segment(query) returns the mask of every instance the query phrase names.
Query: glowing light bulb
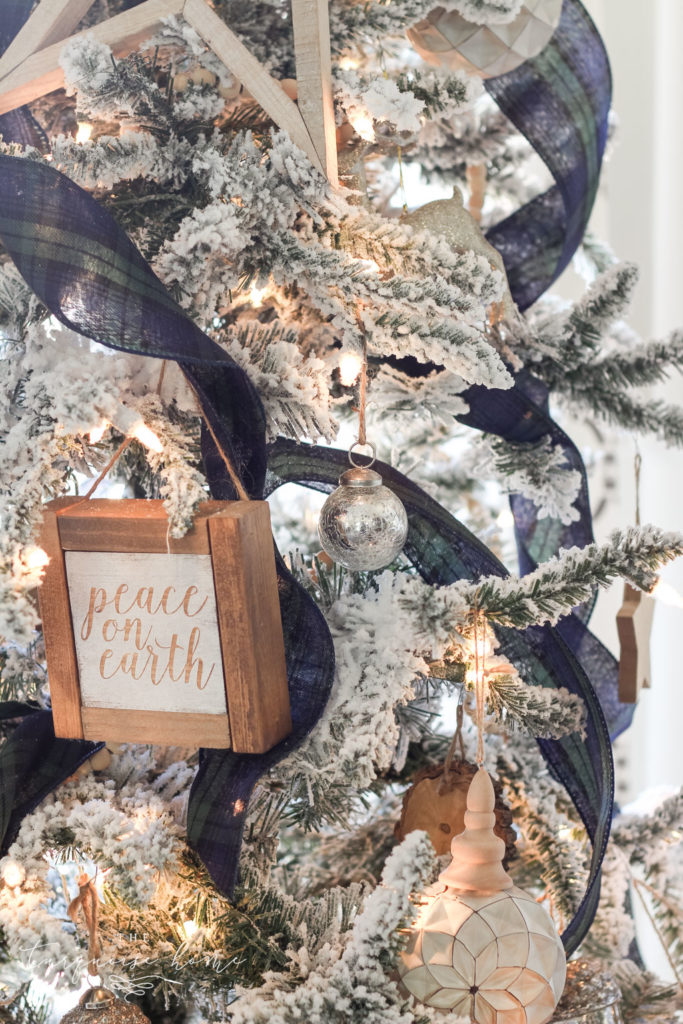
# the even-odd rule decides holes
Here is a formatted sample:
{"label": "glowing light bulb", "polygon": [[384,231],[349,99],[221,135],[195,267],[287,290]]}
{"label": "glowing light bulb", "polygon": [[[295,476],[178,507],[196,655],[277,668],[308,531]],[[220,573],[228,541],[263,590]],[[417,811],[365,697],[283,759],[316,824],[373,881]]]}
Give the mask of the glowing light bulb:
{"label": "glowing light bulb", "polygon": [[362,114],[357,114],[349,118],[351,124],[354,130],[360,137],[366,141],[371,142],[375,141],[375,134],[372,120],[368,115]]}
{"label": "glowing light bulb", "polygon": [[340,355],[339,362],[339,371],[341,384],[345,387],[350,387],[355,384],[362,369],[363,364],[361,356],[354,352],[344,352]]}
{"label": "glowing light bulb", "polygon": [[348,55],[342,57],[339,61],[339,66],[341,70],[351,70],[355,69],[359,67],[359,60],[355,57]]}
{"label": "glowing light bulb", "polygon": [[258,288],[255,283],[252,283],[249,294],[249,299],[251,303],[255,308],[259,308],[262,304],[268,287]]}
{"label": "glowing light bulb", "polygon": [[26,879],[26,869],[20,864],[13,860],[8,860],[4,865],[2,869],[2,880],[9,888],[16,888],[22,885]]}
{"label": "glowing light bulb", "polygon": [[650,593],[650,596],[662,601],[666,605],[683,609],[683,597],[674,587],[660,579],[659,579]]}
{"label": "glowing light bulb", "polygon": [[371,259],[359,259],[355,262],[362,264],[366,268],[377,273],[380,273],[380,268],[377,262]]}
{"label": "glowing light bulb", "polygon": [[129,435],[133,437],[139,441],[149,449],[157,453],[163,452],[163,446],[159,438],[143,421],[139,421],[129,430]]}
{"label": "glowing light bulb", "polygon": [[82,144],[88,142],[92,136],[93,126],[87,122],[78,122],[76,138],[76,142]]}
{"label": "glowing light bulb", "polygon": [[478,637],[475,642],[472,643],[472,656],[480,661],[484,659],[488,652],[488,643],[486,637]]}
{"label": "glowing light bulb", "polygon": [[89,444],[95,445],[101,441],[106,431],[110,425],[106,419],[102,419],[100,423],[89,431]]}
{"label": "glowing light bulb", "polygon": [[486,659],[490,652],[490,648],[487,635],[479,635],[472,637],[468,645],[468,667],[466,671],[466,682],[473,686],[480,684],[485,680],[490,671],[490,667],[486,663]]}
{"label": "glowing light bulb", "polygon": [[24,554],[24,560],[28,569],[33,571],[41,569],[49,564],[50,559],[46,551],[39,547],[31,547],[26,550]]}
{"label": "glowing light bulb", "polygon": [[182,928],[185,934],[186,939],[189,940],[196,934],[199,929],[199,927],[194,920],[187,920],[183,922]]}

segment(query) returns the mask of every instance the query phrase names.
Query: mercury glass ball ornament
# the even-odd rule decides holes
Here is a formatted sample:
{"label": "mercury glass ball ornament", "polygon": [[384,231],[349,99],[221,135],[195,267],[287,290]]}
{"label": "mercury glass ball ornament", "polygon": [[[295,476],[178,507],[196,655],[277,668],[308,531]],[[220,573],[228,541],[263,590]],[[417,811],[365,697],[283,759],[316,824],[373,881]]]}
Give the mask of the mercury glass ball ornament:
{"label": "mercury glass ball ornament", "polygon": [[477,1024],[545,1024],[550,1020],[564,988],[566,969],[565,952],[551,917],[533,896],[516,887],[501,865],[506,844],[493,833],[495,796],[489,773],[479,768],[468,790],[465,830],[451,841],[452,863],[441,875],[438,883],[424,893],[421,908],[400,961],[399,972],[404,989],[420,1003],[464,1017]]}
{"label": "mercury glass ball ornament", "polygon": [[484,78],[496,77],[508,73],[541,52],[549,42],[560,21],[563,0],[526,0],[518,15],[511,22],[487,25],[479,25],[466,19],[456,11],[441,6],[433,9],[427,17],[408,29],[407,36],[415,50],[427,62],[454,70],[463,70]]}
{"label": "mercury glass ball ornament", "polygon": [[354,466],[341,475],[338,488],[328,497],[321,510],[318,527],[320,542],[326,554],[336,562],[351,570],[371,570],[383,568],[391,562],[403,548],[407,536],[408,522],[404,506],[392,491],[383,485],[381,476],[371,468]]}
{"label": "mercury glass ball ornament", "polygon": [[604,970],[604,965],[595,960],[582,959],[571,961],[567,966],[567,978],[564,992],[552,1020],[553,1024],[623,1024],[623,1017],[621,1011],[621,991],[613,976]]}
{"label": "mercury glass ball ornament", "polygon": [[61,1024],[150,1024],[149,1020],[141,1010],[135,1005],[118,998],[106,988],[96,987],[86,991],[81,998],[77,1007],[67,1013],[62,1019]]}

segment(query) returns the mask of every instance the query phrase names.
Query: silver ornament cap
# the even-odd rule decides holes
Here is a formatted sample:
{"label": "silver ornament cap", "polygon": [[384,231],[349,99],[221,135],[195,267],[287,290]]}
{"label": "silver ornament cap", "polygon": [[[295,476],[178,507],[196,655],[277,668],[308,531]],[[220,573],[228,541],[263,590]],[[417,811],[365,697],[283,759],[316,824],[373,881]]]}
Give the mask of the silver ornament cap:
{"label": "silver ornament cap", "polygon": [[391,562],[403,548],[407,536],[408,526],[407,514],[399,498],[383,484],[380,474],[369,468],[355,465],[340,476],[338,488],[328,497],[321,510],[318,528],[319,538],[324,551],[336,562],[351,570],[371,570],[383,568]]}
{"label": "silver ornament cap", "polygon": [[95,987],[87,990],[81,998],[77,1007],[67,1013],[62,1019],[61,1024],[107,1024],[150,1024],[149,1020],[141,1010],[135,1005],[118,998],[110,991],[103,987]]}

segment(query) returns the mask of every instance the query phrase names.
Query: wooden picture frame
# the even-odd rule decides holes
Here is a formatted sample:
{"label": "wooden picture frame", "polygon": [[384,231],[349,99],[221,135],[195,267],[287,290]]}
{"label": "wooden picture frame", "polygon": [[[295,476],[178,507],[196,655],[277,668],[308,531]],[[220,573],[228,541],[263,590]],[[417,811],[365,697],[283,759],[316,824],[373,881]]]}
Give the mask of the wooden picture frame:
{"label": "wooden picture frame", "polygon": [[181,539],[170,538],[162,501],[61,498],[46,504],[40,542],[49,559],[39,594],[55,731],[57,737],[232,749],[238,752],[264,753],[292,731],[285,658],[269,509],[265,501],[206,502],[200,505],[192,529]]}

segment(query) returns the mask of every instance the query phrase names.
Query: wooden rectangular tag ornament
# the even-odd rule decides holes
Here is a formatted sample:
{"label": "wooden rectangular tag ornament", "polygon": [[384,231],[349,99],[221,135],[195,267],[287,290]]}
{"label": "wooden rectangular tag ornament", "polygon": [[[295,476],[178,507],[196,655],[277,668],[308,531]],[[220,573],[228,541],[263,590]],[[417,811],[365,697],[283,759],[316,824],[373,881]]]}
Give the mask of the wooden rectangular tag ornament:
{"label": "wooden rectangular tag ornament", "polygon": [[46,506],[40,542],[49,559],[39,596],[56,736],[65,738],[221,748],[250,753],[264,753],[291,732],[284,645],[268,505],[263,501],[207,502],[200,505],[192,528],[183,539],[170,539],[162,501],[56,499]]}

